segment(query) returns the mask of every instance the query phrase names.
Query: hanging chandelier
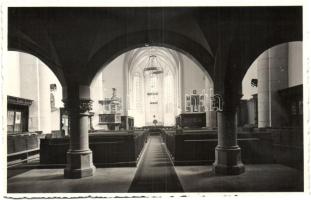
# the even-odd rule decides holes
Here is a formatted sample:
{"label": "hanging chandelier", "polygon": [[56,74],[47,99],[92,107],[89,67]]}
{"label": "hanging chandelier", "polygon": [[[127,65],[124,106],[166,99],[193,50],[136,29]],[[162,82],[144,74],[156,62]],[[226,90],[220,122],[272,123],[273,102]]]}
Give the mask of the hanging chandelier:
{"label": "hanging chandelier", "polygon": [[156,70],[158,69],[155,65],[154,59],[155,61],[156,57],[155,55],[150,55],[148,61],[148,62],[145,68],[144,67],[144,72],[148,72],[152,71],[151,72]]}
{"label": "hanging chandelier", "polygon": [[149,72],[151,74],[155,74],[155,75],[163,73],[163,69],[160,64],[158,60],[156,55],[150,55],[146,66],[144,69],[144,72]]}
{"label": "hanging chandelier", "polygon": [[159,74],[162,74],[163,72],[163,70],[157,70],[153,72],[151,73],[153,74],[157,74],[155,75]]}

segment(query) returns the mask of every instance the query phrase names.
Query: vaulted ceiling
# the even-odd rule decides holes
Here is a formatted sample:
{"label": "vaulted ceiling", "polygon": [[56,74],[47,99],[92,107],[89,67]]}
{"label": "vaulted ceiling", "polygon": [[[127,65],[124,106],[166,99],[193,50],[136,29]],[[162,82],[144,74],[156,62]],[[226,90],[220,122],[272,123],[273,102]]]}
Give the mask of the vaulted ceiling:
{"label": "vaulted ceiling", "polygon": [[180,58],[179,53],[174,50],[168,49],[169,48],[150,46],[152,47],[144,47],[135,49],[129,52],[128,53],[128,64],[129,72],[132,73],[139,72],[137,73],[142,73],[147,66],[151,65],[152,60],[152,56],[155,56],[154,62],[153,64],[157,67],[162,68],[164,72],[169,72],[172,74],[176,74],[177,72],[177,68],[179,67],[180,63]]}
{"label": "vaulted ceiling", "polygon": [[[231,56],[229,62],[238,65],[242,77],[250,65],[260,53],[274,45],[285,42],[302,40],[302,7],[172,7],[162,8],[158,7],[140,8],[99,8],[81,8],[58,8],[54,7],[46,8],[39,7],[33,8],[9,8],[8,17],[8,49],[27,52],[36,56],[48,65],[60,80],[63,85],[73,81],[89,84],[95,75],[101,68],[119,55],[129,50],[147,45],[157,45],[178,50],[193,58],[205,68],[213,79],[215,75],[215,60],[219,48],[228,48]],[[220,47],[219,43],[226,43]]]}

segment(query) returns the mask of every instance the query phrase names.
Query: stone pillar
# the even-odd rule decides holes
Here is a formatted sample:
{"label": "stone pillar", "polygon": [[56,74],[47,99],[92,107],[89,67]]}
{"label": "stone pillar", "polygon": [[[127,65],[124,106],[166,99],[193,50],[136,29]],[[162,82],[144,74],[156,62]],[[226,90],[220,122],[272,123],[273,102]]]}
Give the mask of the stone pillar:
{"label": "stone pillar", "polygon": [[64,101],[69,114],[70,134],[70,147],[67,153],[67,165],[64,171],[65,178],[79,178],[91,176],[94,174],[95,170],[92,157],[92,152],[89,148],[89,137],[88,133],[89,111],[91,110],[91,106],[92,102],[89,98],[89,86],[75,86],[77,87],[64,88],[65,92],[63,96],[66,97]]}
{"label": "stone pillar", "polygon": [[269,79],[270,87],[270,105],[271,127],[282,127],[288,124],[288,120],[286,111],[279,96],[278,91],[284,89],[288,87],[288,43],[278,45],[270,49],[269,50],[269,55],[270,81]]}
{"label": "stone pillar", "polygon": [[261,54],[257,60],[258,84],[258,128],[273,127],[277,127],[282,126],[282,122],[286,121],[286,115],[284,109],[281,104],[278,95],[278,90],[288,87],[288,44],[286,43],[274,47],[268,50]]}
{"label": "stone pillar", "polygon": [[[231,67],[233,68],[231,72],[227,72],[227,74],[224,78],[223,90],[219,90],[216,86],[215,94],[220,95],[223,99],[223,110],[217,112],[218,136],[218,144],[215,149],[215,161],[213,164],[213,171],[217,174],[235,175],[243,173],[245,171],[245,167],[241,161],[241,150],[237,143],[237,111],[238,105],[242,96],[241,91],[241,84],[239,87],[239,79],[235,78],[236,77],[234,72],[238,73],[239,71],[235,67]],[[220,80],[216,81],[219,82]]]}
{"label": "stone pillar", "polygon": [[257,64],[258,84],[258,127],[260,128],[269,127],[271,126],[270,107],[270,103],[269,74],[269,60],[268,51],[265,51],[265,52],[261,54],[257,60]]}
{"label": "stone pillar", "polygon": [[[237,46],[234,43],[234,33],[228,37],[223,35],[220,35],[219,45],[216,54],[214,70],[214,93],[222,97],[222,110],[217,112],[218,136],[218,144],[215,149],[215,161],[213,164],[213,170],[216,174],[235,175],[243,173],[245,168],[241,161],[241,150],[237,143],[237,109],[240,102],[240,98],[242,97],[242,87],[241,68],[237,65],[239,53],[234,47]],[[236,30],[235,25],[228,23],[225,27],[230,31],[231,29]]]}
{"label": "stone pillar", "polygon": [[243,173],[245,171],[245,167],[241,161],[241,150],[237,143],[237,119],[236,112],[230,111],[223,111],[217,113],[218,125],[218,144],[215,150],[215,161],[213,164],[213,171],[217,174],[229,174],[234,175]]}
{"label": "stone pillar", "polygon": [[241,96],[233,93],[237,91],[233,88],[232,88],[229,95],[227,94],[222,94],[224,102],[224,106],[222,111],[217,112],[218,136],[218,144],[215,150],[215,161],[213,164],[213,171],[217,174],[226,174],[235,175],[243,173],[245,171],[245,167],[241,161],[241,150],[237,143],[237,104],[239,101]]}

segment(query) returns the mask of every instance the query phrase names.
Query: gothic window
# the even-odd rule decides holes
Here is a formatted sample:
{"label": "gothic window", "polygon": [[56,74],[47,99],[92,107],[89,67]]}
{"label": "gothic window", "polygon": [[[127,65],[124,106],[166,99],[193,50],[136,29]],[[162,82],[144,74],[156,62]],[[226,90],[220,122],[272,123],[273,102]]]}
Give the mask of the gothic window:
{"label": "gothic window", "polygon": [[153,74],[151,74],[150,77],[150,85],[151,91],[156,92],[157,90],[157,77]]}
{"label": "gothic window", "polygon": [[165,104],[166,112],[169,113],[173,112],[174,100],[174,80],[172,75],[171,74],[167,74],[164,79],[164,88]]}
{"label": "gothic window", "polygon": [[137,110],[141,110],[142,106],[142,104],[141,99],[142,101],[141,95],[141,91],[142,89],[141,85],[142,83],[141,78],[139,74],[140,73],[135,73],[135,74],[133,78],[133,92],[134,102],[133,100],[134,108]]}

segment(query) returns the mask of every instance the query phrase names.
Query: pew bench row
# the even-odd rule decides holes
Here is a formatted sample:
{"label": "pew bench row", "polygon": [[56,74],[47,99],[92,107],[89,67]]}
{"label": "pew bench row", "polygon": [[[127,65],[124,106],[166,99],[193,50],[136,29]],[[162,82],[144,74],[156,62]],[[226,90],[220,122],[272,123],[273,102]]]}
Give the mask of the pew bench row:
{"label": "pew bench row", "polygon": [[[248,164],[271,163],[278,163],[301,169],[303,166],[303,151],[302,140],[297,139],[288,140],[287,137],[293,138],[296,133],[284,133],[284,129],[282,133],[275,131],[266,132],[248,133],[238,134],[238,144],[241,148],[241,158],[243,163]],[[162,131],[161,134],[163,140],[166,145],[168,150],[175,165],[191,165],[212,164],[215,159],[215,148],[217,145],[217,135],[216,131],[210,130],[177,130],[175,131]]]}
{"label": "pew bench row", "polygon": [[[117,166],[136,166],[137,161],[144,146],[147,140],[147,132],[117,133],[102,133],[98,132],[90,134],[89,138],[89,142],[90,148],[93,153],[93,162],[96,167]],[[65,165],[66,161],[66,154],[69,149],[69,138],[52,138],[48,139],[41,139],[40,144],[40,165]]]}

